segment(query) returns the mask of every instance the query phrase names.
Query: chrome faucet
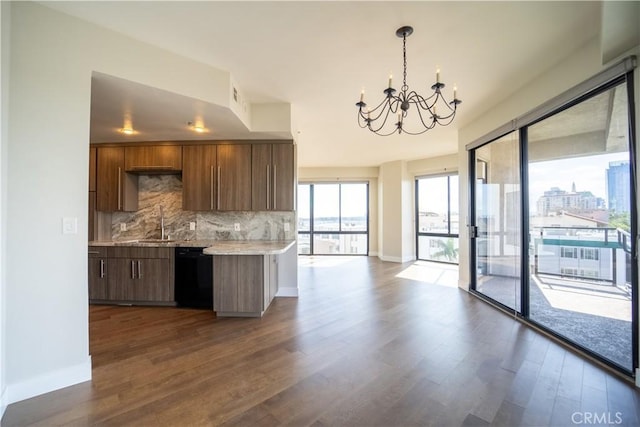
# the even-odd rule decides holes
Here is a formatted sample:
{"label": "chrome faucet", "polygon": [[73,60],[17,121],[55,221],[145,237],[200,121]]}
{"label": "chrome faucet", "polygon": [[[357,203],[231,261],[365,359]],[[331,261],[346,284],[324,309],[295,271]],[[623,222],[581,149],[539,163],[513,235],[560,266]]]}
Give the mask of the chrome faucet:
{"label": "chrome faucet", "polygon": [[161,240],[165,240],[165,233],[164,218],[164,214],[163,207],[161,204],[159,207],[160,212],[160,216],[161,236]]}

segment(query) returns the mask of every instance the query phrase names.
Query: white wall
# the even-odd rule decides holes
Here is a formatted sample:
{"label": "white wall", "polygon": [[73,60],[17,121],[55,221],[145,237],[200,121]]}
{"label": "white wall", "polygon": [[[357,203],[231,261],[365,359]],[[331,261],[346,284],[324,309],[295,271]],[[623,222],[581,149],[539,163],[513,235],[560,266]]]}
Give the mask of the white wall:
{"label": "white wall", "polygon": [[383,261],[406,262],[415,259],[414,209],[413,186],[413,180],[407,171],[407,161],[393,161],[380,165],[378,202],[379,210],[379,256]]}
{"label": "white wall", "polygon": [[0,39],[1,43],[0,50],[0,92],[1,96],[0,105],[1,118],[0,123],[0,419],[4,413],[7,405],[6,362],[7,357],[6,336],[6,329],[7,325],[6,314],[6,245],[5,230],[7,230],[6,224],[7,170],[8,118],[8,110],[9,94],[8,90],[9,74],[10,4],[6,2],[0,2],[0,28],[1,32]]}
{"label": "white wall", "polygon": [[416,177],[422,176],[435,175],[447,173],[455,173],[458,169],[458,154],[450,154],[452,155],[441,156],[432,158],[409,161],[407,164],[407,170],[410,176],[415,180]]}
{"label": "white wall", "polygon": [[[6,245],[5,259],[0,258],[0,267],[6,276],[3,282],[5,319],[2,328],[5,352],[3,385],[7,386],[6,401],[10,403],[91,378],[91,365],[88,342],[87,267],[86,256],[87,234],[87,187],[91,72],[97,71],[221,105],[228,103],[230,78],[228,73],[176,55],[49,9],[45,6],[26,2],[16,2],[11,5],[11,48],[9,89],[9,123],[3,108],[2,123],[8,123],[7,144],[3,127],[2,173],[7,187],[2,189],[2,208],[6,211],[3,241]],[[62,235],[62,217],[78,218],[78,234]],[[3,55],[3,102],[5,98],[5,59]]]}

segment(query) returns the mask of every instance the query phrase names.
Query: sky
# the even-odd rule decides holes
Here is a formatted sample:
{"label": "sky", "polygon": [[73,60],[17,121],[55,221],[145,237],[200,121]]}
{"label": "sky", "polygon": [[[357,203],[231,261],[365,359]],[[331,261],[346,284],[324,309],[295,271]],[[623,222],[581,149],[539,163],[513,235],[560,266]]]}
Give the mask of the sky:
{"label": "sky", "polygon": [[[314,212],[316,217],[337,217],[339,206],[343,217],[362,217],[366,216],[367,210],[367,184],[363,183],[341,183],[341,201],[337,183],[322,184],[318,183],[314,185]],[[300,218],[309,218],[309,200],[308,185],[299,186],[298,197],[298,214]]]}
{"label": "sky", "polygon": [[531,213],[535,213],[537,201],[544,193],[554,187],[570,192],[572,188],[572,183],[576,183],[576,191],[591,191],[594,196],[603,198],[606,204],[606,171],[610,162],[620,160],[630,160],[627,152],[610,154],[533,163],[529,163],[529,184],[530,192],[529,205]]}

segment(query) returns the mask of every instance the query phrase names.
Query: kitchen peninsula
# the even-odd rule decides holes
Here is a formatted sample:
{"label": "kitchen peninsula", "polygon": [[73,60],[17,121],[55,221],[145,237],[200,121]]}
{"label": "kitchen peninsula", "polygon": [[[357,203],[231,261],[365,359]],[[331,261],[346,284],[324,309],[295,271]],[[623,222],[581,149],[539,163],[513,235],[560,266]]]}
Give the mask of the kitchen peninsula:
{"label": "kitchen peninsula", "polygon": [[212,256],[213,272],[213,307],[218,317],[260,317],[265,313],[286,277],[296,277],[294,241],[215,241],[211,240],[173,241],[147,239],[104,242],[89,242],[89,290],[90,302],[105,304],[174,305],[175,248],[186,247],[203,247],[203,254]]}

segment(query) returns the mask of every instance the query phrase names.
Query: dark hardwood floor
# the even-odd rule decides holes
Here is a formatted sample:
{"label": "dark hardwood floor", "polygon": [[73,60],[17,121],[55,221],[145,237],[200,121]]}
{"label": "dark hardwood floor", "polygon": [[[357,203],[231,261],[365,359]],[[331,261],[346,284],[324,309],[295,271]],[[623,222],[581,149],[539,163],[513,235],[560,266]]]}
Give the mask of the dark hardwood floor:
{"label": "dark hardwood floor", "polygon": [[[300,298],[277,298],[262,319],[216,319],[212,313],[188,309],[97,306],[90,307],[90,346],[94,380],[8,406],[2,426],[52,425],[177,426],[208,425],[378,426],[595,425],[639,425],[640,394],[632,385],[457,288],[409,279],[404,265],[382,262],[373,257],[304,259],[299,269]],[[441,277],[432,271],[423,277]]]}

